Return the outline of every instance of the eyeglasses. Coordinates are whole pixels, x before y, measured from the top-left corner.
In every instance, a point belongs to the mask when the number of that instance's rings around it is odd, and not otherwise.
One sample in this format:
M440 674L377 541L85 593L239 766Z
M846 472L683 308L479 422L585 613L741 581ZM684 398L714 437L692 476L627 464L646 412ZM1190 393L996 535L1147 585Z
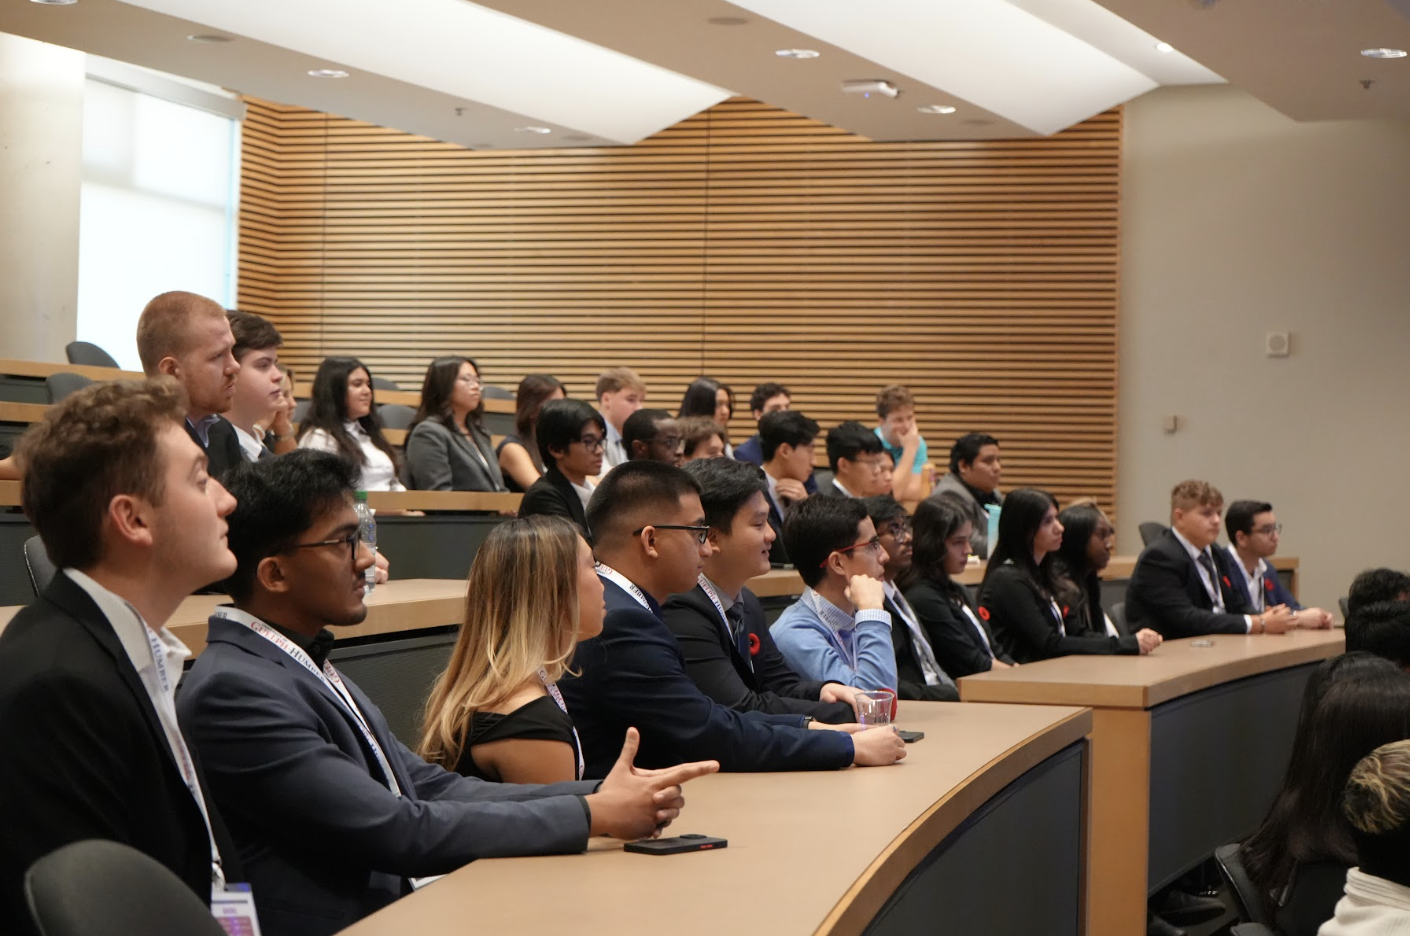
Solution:
M659 436L653 441L666 448L673 450L681 446L683 439L678 436Z
M879 553L882 547L879 537L874 537L870 540L862 543L858 543L835 550L836 553L845 553L863 549L870 549L875 554ZM825 568L827 564L827 559L824 559L819 565L820 568Z
M898 541L906 540L911 538L913 534L913 530L910 523L894 523L887 526L885 532Z
M481 381L478 377L468 376L463 377L457 377L457 382L465 385L468 387L477 388L483 386Z
M605 443L605 437L593 436L584 436L571 441L582 444L587 451L601 450Z
M884 472L893 468L891 460L885 456L881 456L876 458L858 458L855 463L875 474Z
M709 526L658 524L651 524L652 528L658 530L681 530L694 532L699 544L705 544L708 539ZM631 536L638 536L648 527L644 526L631 532Z
M289 547L289 550L298 549L337 546L344 546L348 547L351 561L356 562L358 548L362 541L362 537L360 528L344 537L309 543L295 544Z
M1262 535L1269 536L1281 533L1283 526L1280 522L1257 528L1254 532Z

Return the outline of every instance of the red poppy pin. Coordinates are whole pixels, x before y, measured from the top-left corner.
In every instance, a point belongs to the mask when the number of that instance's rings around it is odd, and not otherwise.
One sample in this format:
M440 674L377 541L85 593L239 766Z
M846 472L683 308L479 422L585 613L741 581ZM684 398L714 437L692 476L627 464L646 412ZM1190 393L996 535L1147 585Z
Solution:
M1265 578L1264 583L1265 591L1272 592L1274 587L1272 581Z
M761 650L761 643L757 634L751 632L748 636L749 640L749 646L750 656L754 657L758 656Z
M1226 575L1222 577L1223 584L1227 587L1232 587L1229 579Z
M985 621L990 620L990 615L988 610L986 607L980 606L978 609L978 616Z
M1063 617L1069 616L1069 607L1064 605L1061 609L1061 613Z

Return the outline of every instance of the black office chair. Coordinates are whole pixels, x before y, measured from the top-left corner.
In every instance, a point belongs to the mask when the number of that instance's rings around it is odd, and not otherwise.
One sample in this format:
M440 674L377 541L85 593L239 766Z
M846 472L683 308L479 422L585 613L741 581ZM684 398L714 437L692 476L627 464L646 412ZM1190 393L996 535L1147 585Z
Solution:
M1261 923L1247 922L1235 924L1230 930L1231 936L1278 936L1275 930L1269 926Z
M26 540L23 546L23 552L32 587L36 596L41 595L56 575L57 569L50 559L40 537L36 535Z
M1115 627L1120 635L1127 636L1131 633L1127 625L1125 610L1125 602L1118 602L1111 607L1110 616Z
M396 383L386 378L373 377L371 383L374 389L378 390L399 391L400 389Z
M1344 622L1349 616L1349 599L1346 595L1342 597L1338 598L1338 603Z
M61 372L49 375L45 379L45 386L48 400L51 405L61 401L71 394L92 384L92 379L79 374L68 372Z
M1267 915L1253 883L1248 875L1239 852L1240 843L1232 843L1217 848L1214 853L1214 859L1234 899L1236 912L1243 923L1272 927L1273 922Z
M505 400L513 400L517 398L515 392L498 386L486 384L482 386L482 398L486 399Z
M296 425L302 421L311 407L311 400L296 400L294 409L291 415L291 422Z
M1143 546L1149 546L1167 529L1166 525L1155 522L1147 521L1139 524L1138 530L1142 539Z
M380 404L377 409L384 429L404 430L409 428L417 410L410 406L399 404Z
M108 840L86 840L64 846L36 861L25 874L24 889L30 915L41 936L131 936L135 934L162 934L166 936L224 936L224 930L201 898L164 865L130 846Z
M66 346L66 355L69 363L73 364L114 368L119 368L118 363L112 356L99 346L85 341L73 341Z

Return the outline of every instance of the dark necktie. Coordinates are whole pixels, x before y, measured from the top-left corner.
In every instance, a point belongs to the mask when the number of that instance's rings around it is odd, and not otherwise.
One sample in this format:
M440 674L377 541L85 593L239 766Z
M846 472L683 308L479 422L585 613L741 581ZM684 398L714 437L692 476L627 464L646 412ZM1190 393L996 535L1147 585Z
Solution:
M743 610L741 602L735 602L726 611L726 617L731 635L736 649L742 658L752 671L753 664L750 646L749 634L743 620Z
M1200 553L1198 561L1207 573L1213 586L1213 593L1212 602L1216 608L1222 610L1223 606L1222 595L1219 585L1219 579L1212 558L1207 550Z

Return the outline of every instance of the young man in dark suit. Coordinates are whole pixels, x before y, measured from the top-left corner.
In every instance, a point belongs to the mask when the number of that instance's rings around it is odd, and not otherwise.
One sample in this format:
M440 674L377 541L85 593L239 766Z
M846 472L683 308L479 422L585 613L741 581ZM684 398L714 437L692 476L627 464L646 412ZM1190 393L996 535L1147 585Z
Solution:
M1233 584L1233 576L1238 575L1226 550L1214 548L1220 529L1223 495L1205 481L1189 480L1176 485L1171 496L1171 526L1139 555L1127 593L1126 617L1132 632L1146 626L1171 639L1217 633L1246 634L1283 633L1296 625L1296 619L1287 605L1277 605L1256 613Z
M689 676L706 696L737 711L759 711L777 714L803 714L827 723L850 723L856 720L853 702L859 690L839 683L805 680L788 667L773 641L758 598L745 586L749 580L770 570L769 553L775 535L768 523L767 484L759 467L729 459L703 459L688 463L684 470L699 484L711 551L695 589L670 596L663 606L663 617L680 646Z
M784 411L791 409L791 395L788 389L780 383L767 382L756 386L750 398L751 414L756 424L768 413ZM762 452L760 435L757 433L734 449L734 459L762 466L765 460Z
M144 372L148 377L167 376L175 378L184 388L189 402L184 428L207 456L210 476L220 479L235 465L245 460L233 425L219 414L231 410L240 366L234 354L235 340L224 308L212 300L189 292L173 291L153 297L141 313L137 327L137 345Z
M800 715L734 711L702 694L686 671L681 648L661 617L661 605L670 595L692 589L711 550L698 484L684 470L652 461L623 463L609 472L595 492L588 510L599 574L604 582L607 611L601 635L578 644L570 666L580 674L558 683L581 737L589 776L602 776L630 725L641 730L640 758L646 766L661 767L698 758L717 760L725 771L808 770L891 764L906 754L898 736L885 728L849 734Z
M283 405L282 378L278 357L283 338L273 324L261 316L241 311L226 312L234 340L233 355L239 365L231 407L223 414L234 430L243 454L250 462L297 449L289 413ZM272 436L273 448L266 444L266 432Z
M828 431L826 439L827 456L834 478L819 491L825 495L858 498L866 498L890 493L885 480L891 457L884 452L882 439L858 421L847 421Z
M683 440L677 420L668 411L657 409L641 409L629 416L623 425L622 440L629 460L649 459L677 466L681 465L683 458Z
M1281 529L1270 503L1240 499L1229 505L1225 515L1225 526L1229 541L1229 555L1236 574L1230 579L1252 611L1257 612L1280 604L1289 607L1298 626L1317 629L1330 628L1333 616L1319 608L1304 608L1282 584L1275 569L1267 562L1277 551Z
M7 809L0 853L0 932L31 933L22 884L28 866L54 849L84 839L107 839L130 845L163 864L205 902L228 882L243 881L236 853L212 804L201 764L179 730L173 697L188 650L163 624L189 593L230 573L236 564L224 537L233 499L206 471L206 458L182 426L189 403L176 383L105 383L86 388L53 407L20 443L27 470L23 504L58 572L43 595L17 615L0 637L0 797Z
M898 674L897 695L902 700L937 701L959 701L957 686L938 662L917 615L896 583L898 578L912 566L911 526L904 507L889 495L866 497L863 501L887 558L883 566L884 608L891 617L891 634Z
M249 875L265 936L321 936L341 929L412 890L412 877L445 874L478 857L576 853L584 849L590 835L607 834L627 840L652 835L681 809L680 783L716 769L714 764L693 764L650 776L632 768L635 740L628 737L601 784L577 782L541 786L489 783L460 776L423 761L395 738L378 708L327 660L335 629L365 620L364 574L373 557L363 545L352 498L357 470L332 454L301 450L234 470L229 481L241 503L230 519L230 544L239 566L226 584L234 602L210 618L207 647L188 674L178 707L182 724L207 767L212 797L227 817Z
M525 492L520 505L519 516L543 514L565 517L577 524L583 535L591 541L586 512L586 504L594 489L591 479L602 471L603 451L607 423L599 412L583 401L568 399L549 400L540 410L535 435L546 472Z
M781 536L788 508L810 496L803 481L812 478L815 441L819 431L817 422L796 411L785 410L765 414L759 424L770 511L768 521L776 536L770 556L771 564L784 564L790 561Z

